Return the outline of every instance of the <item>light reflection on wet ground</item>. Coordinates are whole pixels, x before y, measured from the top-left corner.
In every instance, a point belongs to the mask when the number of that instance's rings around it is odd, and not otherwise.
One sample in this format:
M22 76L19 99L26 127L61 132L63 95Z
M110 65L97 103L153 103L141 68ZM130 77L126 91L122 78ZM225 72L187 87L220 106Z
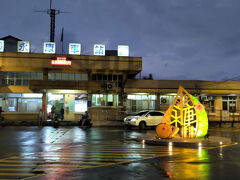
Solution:
M16 178L33 177L33 179L47 179L54 178L65 179L67 176L76 179L90 177L90 179L98 179L98 174L105 179L146 179L154 177L160 177L178 179L209 179L225 177L226 172L224 168L231 172L240 166L240 149L239 145L225 147L211 148L204 148L200 147L196 149L186 148L178 148L170 145L165 147L159 146L152 146L136 142L132 139L138 136L155 134L154 130L147 130L145 131L101 128L82 129L77 127L61 127L57 129L50 127L6 127L1 129L0 134L0 157L0 178ZM234 128L216 128L209 131L210 135L228 137L235 141L239 141L240 137L240 129ZM240 174L235 171L235 177ZM66 173L71 170L71 173ZM217 172L221 170L221 173ZM230 177L234 177L229 174Z

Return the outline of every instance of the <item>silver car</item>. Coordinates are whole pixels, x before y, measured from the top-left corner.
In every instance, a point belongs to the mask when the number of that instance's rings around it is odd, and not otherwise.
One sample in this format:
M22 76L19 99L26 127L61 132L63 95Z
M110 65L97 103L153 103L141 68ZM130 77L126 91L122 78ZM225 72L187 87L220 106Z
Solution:
M139 127L139 129L145 129L147 127L152 127L156 126L161 123L162 119L164 115L164 113L160 111L150 110L143 110L145 111L141 111L132 116L128 116L124 118L124 125L129 129L131 129L133 127Z

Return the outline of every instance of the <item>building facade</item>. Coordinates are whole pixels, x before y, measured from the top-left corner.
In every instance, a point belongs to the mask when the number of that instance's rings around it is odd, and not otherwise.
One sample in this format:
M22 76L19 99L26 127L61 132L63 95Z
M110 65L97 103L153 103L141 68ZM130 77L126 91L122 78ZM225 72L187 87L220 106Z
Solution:
M118 56L112 52L104 56L82 55L54 54L32 53L0 52L0 106L4 112L2 114L6 120L12 121L21 120L37 120L40 108L44 111L44 118L47 119L51 117L51 108L54 104L56 108L56 112L60 117L60 109L64 107L64 120L69 121L78 121L85 111L89 111L89 115L95 125L108 124L123 120L124 116L142 110L148 109L165 111L174 102L179 85L183 86L190 93L199 98L206 108L210 122L224 120L224 121L239 120L240 103L240 82L236 81L192 81L184 80L180 81L172 80L159 80L135 79L135 76L142 71L142 57L122 57Z
M138 57L99 56L73 55L51 54L32 54L24 53L2 52L0 55L0 77L1 81L0 94L0 105L4 112L5 119L9 120L20 119L36 119L40 107L44 110L47 120L53 104L56 108L57 114L62 106L65 110L64 117L65 120L79 120L81 115L84 111L89 110L92 119L100 118L104 118L109 116L118 118L118 112L123 110L124 96L123 90L128 78L134 76L142 70L142 59ZM57 65L50 63L58 57L71 60L71 65ZM94 114L98 114L95 118Z

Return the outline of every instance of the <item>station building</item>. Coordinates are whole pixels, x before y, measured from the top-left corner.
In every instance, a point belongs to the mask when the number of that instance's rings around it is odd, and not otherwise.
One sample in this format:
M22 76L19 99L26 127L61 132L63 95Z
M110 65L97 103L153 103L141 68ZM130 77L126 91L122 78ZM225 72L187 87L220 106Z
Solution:
M181 85L191 94L198 97L203 104L205 105L210 121L231 120L239 121L240 101L240 82L236 81L217 81L163 80L136 79L136 75L142 71L142 57L118 57L116 51L106 51L106 56L84 55L54 54L34 53L21 53L10 51L0 52L0 107L5 111L1 114L9 121L30 120L38 120L38 113L41 108L45 113L45 119L48 119L49 114L53 105L55 105L57 115L62 107L64 108L64 121L78 121L83 113L89 110L89 116L95 125L102 125L118 123L123 120L124 116L140 110L159 110L164 112L173 102L177 92L179 85ZM11 36L4 39L13 43L20 40ZM52 62L70 62L70 64L60 64Z

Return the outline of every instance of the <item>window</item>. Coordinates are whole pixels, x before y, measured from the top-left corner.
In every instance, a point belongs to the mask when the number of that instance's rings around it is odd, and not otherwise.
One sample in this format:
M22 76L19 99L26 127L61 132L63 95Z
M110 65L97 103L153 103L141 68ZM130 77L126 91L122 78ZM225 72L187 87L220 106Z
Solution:
M5 112L38 112L42 105L42 94L32 93L20 94L10 93L0 93L0 105Z
M152 116L164 116L164 114L160 112L150 112L149 114Z
M119 102L118 99L118 95L108 94L93 94L92 97L92 106L118 106Z
M235 113L237 108L237 97L235 96L223 96L222 99L222 106L224 111L229 111L231 113Z
M62 74L60 73L56 73L55 76L55 80L62 80L63 78L62 79Z
M19 109L18 113L19 112L38 112L39 110L42 106L42 99L28 98L20 98L22 99L18 99Z
M62 80L69 80L69 77L67 73L62 73Z
M142 94L129 94L127 97L127 104L126 102L127 109L128 111L133 112L149 109L150 110L154 110L155 108L156 95Z
M205 110L208 112L213 113L215 112L215 101L216 97L214 96L201 96L201 103L205 106ZM223 109L224 107L227 111L227 103L225 106L223 102Z
M43 73L41 72L3 72L2 83L2 85L20 86L25 86L29 85L29 80L42 80L43 78Z
M93 74L92 76L92 80L101 82L102 83L113 82L115 83L117 87L122 87L122 79L123 79L122 75L106 74Z
M214 113L215 111L215 101L214 100L210 100L210 112Z
M163 107L167 106L168 107L173 104L174 101L176 97L175 95L161 95L160 98L160 106L164 106Z
M78 81L88 81L88 74L80 73L48 73L48 79L51 80L63 80Z

